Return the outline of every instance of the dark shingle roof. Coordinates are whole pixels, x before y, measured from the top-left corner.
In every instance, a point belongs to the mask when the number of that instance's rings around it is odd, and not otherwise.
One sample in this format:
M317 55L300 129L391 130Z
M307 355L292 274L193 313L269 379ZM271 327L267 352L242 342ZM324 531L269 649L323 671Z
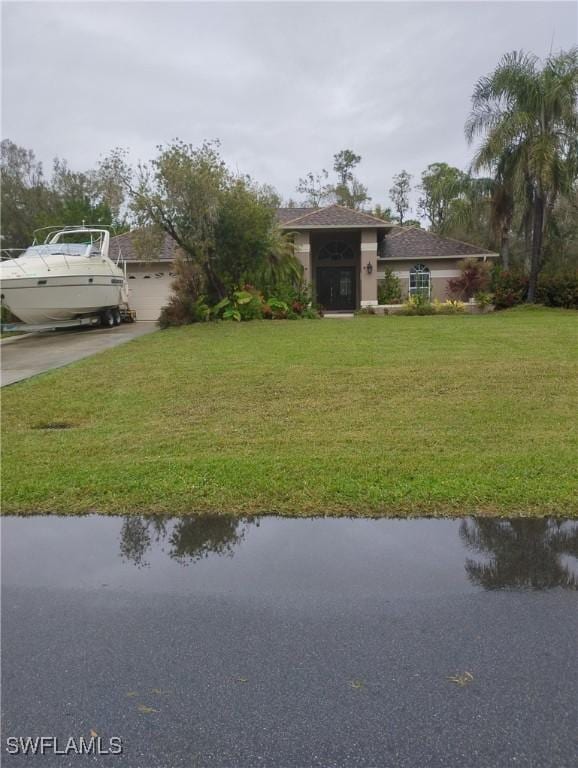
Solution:
M380 258L403 259L407 258L416 259L420 258L468 256L487 254L495 257L496 254L479 246L466 243L449 238L445 238L417 227L402 227L396 226L387 235L385 239L385 247Z
M292 209L297 212L293 219L285 218L282 225L284 229L300 228L305 229L331 227L350 227L359 228L363 227L382 228L391 228L391 224L368 214L338 205L332 205L322 208L300 209L306 212L299 214L299 209ZM281 209L285 211L291 209Z
M282 224L312 212L319 210L318 208L306 207L295 207L291 208L277 208L277 218L280 224Z
M109 255L114 260L120 254L123 259L127 261L143 261L147 260L156 261L171 261L175 258L177 246L176 242L167 234L165 233L161 248L153 253L147 255L144 248L135 247L135 232L128 232L111 238Z

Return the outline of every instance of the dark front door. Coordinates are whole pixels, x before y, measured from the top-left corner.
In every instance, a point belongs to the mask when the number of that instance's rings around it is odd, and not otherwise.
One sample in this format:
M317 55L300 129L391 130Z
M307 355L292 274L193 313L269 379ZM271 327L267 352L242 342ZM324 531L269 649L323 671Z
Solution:
M325 310L354 310L356 306L355 267L323 267L317 269L317 301Z

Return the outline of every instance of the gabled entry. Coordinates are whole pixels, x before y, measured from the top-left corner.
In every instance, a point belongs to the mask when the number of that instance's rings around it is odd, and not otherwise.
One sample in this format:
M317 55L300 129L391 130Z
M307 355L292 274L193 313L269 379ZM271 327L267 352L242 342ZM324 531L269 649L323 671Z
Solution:
M324 309L333 311L346 310L354 310L356 306L356 300L355 267L318 267L316 275L317 301Z

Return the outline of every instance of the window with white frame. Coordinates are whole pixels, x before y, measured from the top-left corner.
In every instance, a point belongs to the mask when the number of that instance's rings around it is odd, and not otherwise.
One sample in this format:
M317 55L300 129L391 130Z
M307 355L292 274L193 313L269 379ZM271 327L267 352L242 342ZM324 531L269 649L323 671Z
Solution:
M419 295L427 299L430 299L431 287L431 276L429 268L422 264L417 264L412 267L410 271L409 284L409 295Z

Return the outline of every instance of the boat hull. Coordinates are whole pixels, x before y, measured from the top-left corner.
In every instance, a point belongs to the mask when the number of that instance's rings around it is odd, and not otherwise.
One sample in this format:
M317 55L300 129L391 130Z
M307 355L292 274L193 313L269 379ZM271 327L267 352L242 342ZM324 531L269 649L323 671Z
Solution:
M119 307L126 302L126 282L123 277L113 275L79 274L75 275L57 276L13 277L1 280L2 303L21 321L28 324L39 324L72 319L83 316L96 314L105 309Z

